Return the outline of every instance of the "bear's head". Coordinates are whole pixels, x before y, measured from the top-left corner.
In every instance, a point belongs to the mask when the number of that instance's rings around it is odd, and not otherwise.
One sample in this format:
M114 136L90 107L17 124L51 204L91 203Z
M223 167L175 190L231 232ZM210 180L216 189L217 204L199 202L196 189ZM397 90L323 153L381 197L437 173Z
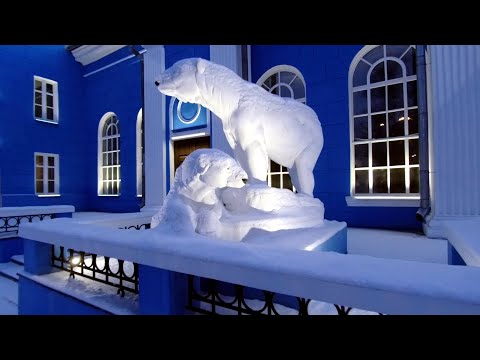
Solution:
M181 102L196 103L201 103L202 101L199 89L197 83L197 76L205 71L206 64L207 64L206 60L199 58L190 58L188 59L184 59L177 62L158 76L155 80L155 84L160 92L166 95L178 98Z

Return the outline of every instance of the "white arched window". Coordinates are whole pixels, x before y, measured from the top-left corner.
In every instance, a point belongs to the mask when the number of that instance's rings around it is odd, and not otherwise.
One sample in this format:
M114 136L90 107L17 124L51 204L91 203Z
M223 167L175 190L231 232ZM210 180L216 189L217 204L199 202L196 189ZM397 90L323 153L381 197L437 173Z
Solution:
M299 70L292 66L286 65L280 65L272 68L265 72L257 82L259 86L273 94L280 95L278 96L292 98L302 103L306 104L306 90L305 81ZM269 186L294 190L288 170L288 169L271 160L270 160L267 179Z
M120 174L120 134L119 121L114 113L106 113L99 122L98 137L98 195L106 195L115 196L120 194L120 183L121 179Z
M351 160L351 194L357 197L376 197L380 196L393 197L404 196L419 197L418 117L417 96L416 51L413 45L380 45L378 46L367 46L358 53L350 66L349 77Z
M136 178L137 196L142 196L143 178L142 179L143 157L144 142L143 131L143 124L142 109L140 109L137 116L136 127Z

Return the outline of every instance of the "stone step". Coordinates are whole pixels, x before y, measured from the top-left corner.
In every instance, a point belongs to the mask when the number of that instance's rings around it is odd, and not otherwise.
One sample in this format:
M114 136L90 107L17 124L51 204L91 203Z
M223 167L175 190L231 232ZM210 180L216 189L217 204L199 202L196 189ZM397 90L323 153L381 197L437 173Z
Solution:
M12 262L23 266L24 264L24 255L15 255L11 257L11 260Z
M12 280L18 282L19 276L18 277L18 272L23 271L24 267L21 265L11 262L7 263L0 263L0 276L2 276Z

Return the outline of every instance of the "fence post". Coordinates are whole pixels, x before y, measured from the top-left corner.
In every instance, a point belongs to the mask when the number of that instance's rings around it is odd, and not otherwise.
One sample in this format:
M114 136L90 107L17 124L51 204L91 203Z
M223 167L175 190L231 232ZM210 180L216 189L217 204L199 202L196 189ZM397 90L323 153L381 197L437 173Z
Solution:
M52 245L44 243L23 238L24 252L24 270L34 275L41 275L49 273L52 271L51 262L51 257Z

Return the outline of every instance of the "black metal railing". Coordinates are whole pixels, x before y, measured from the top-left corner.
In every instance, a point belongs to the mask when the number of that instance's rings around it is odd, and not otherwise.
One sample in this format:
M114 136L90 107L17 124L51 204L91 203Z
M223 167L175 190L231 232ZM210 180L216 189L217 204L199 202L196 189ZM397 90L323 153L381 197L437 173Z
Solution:
M38 221L42 221L46 218L53 219L56 217L56 214L39 214L35 215L28 215L10 216L0 217L0 237L14 235L18 235L18 228L21 223L24 223Z
M52 267L70 272L70 277L74 278L77 275L118 288L117 293L123 297L127 291L138 295L139 284L138 277L138 264L110 257L79 251L72 249L65 249L64 247L52 246L51 263ZM132 229L141 230L150 228L150 224L143 224L139 225L135 225L119 228L122 229Z
M220 315L217 308L230 309L238 315L281 315L276 307L275 298L278 294L264 290L260 290L263 294L263 300L256 299L263 304L254 308L248 304L245 295L246 286L231 284L234 288L232 299L226 300L227 297L219 293L220 288L217 280L201 278L190 275L188 277L188 286L187 309L200 314L215 315ZM302 316L309 315L309 309L310 299L296 297L297 303L295 307L297 314ZM344 316L349 314L352 308L334 304L338 315Z

